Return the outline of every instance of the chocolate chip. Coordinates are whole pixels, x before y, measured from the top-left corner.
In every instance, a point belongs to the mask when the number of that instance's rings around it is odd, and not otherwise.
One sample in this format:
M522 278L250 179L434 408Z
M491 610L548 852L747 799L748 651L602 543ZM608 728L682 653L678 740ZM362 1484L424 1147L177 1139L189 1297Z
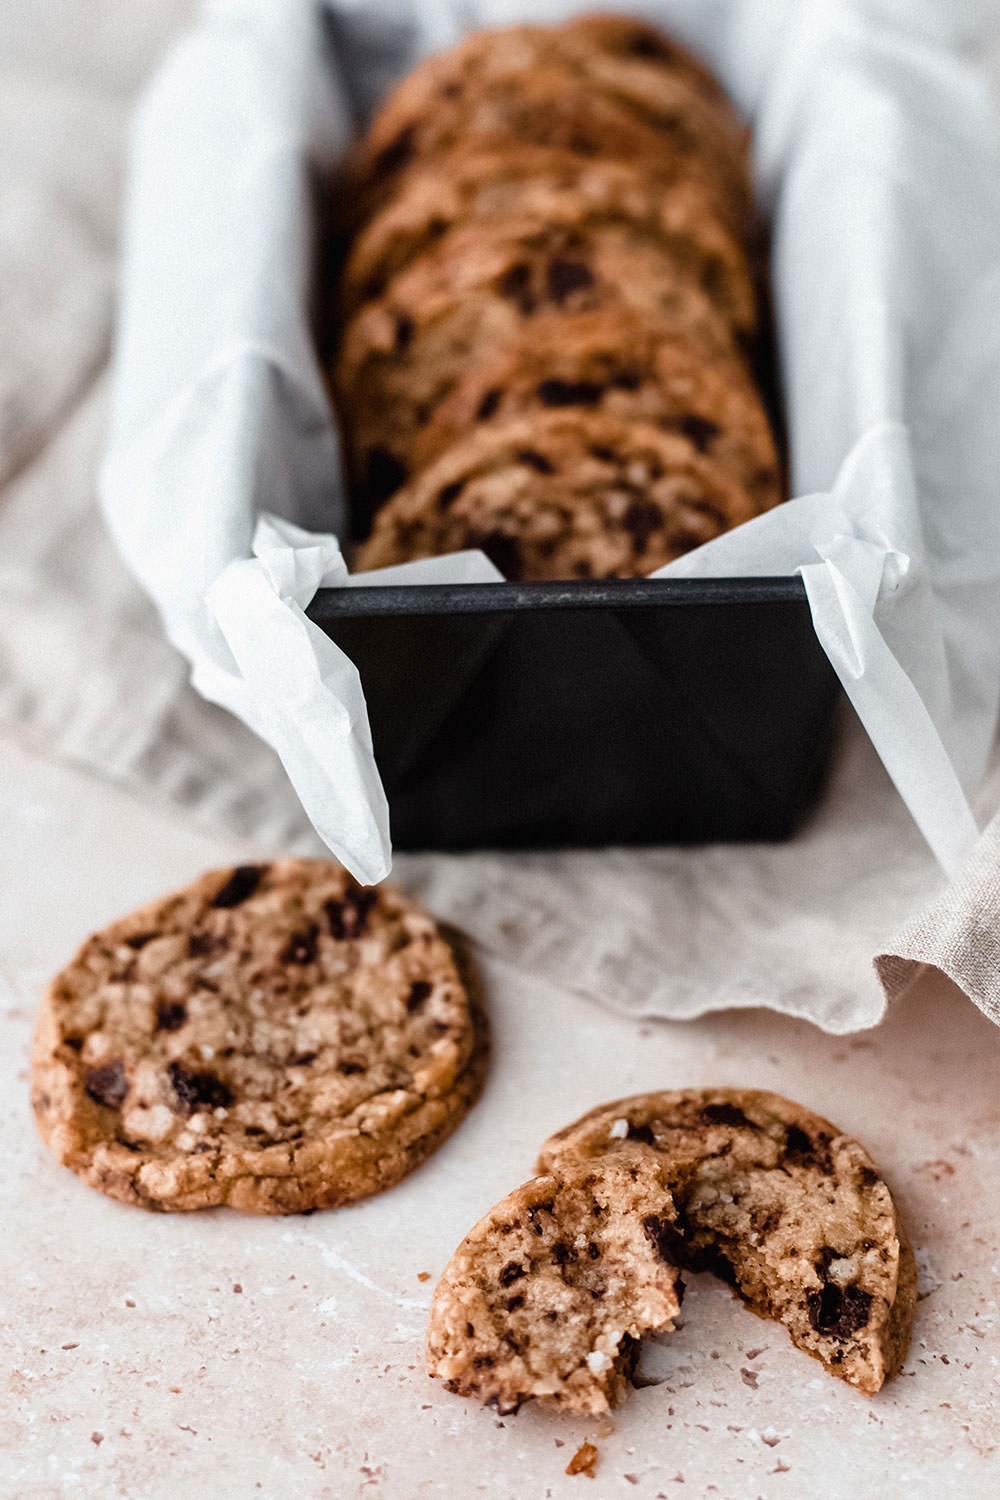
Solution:
M609 463L615 463L619 459L614 449L603 445L589 445L589 453L600 462Z
M126 945L135 951L139 951L147 944L159 935L154 932L148 932L129 937L125 939Z
M435 216L427 223L427 232L430 237L435 239L439 238L449 229L450 225L449 221L441 217Z
M549 1199L529 1206L527 1212L531 1227L535 1234L540 1236L543 1232L543 1228L538 1222L537 1216L543 1213L551 1214L554 1206L554 1199Z
M552 1259L560 1266L578 1260L577 1249L572 1245L561 1241L555 1243L552 1248Z
M707 1124L714 1124L752 1127L752 1123L741 1109L729 1103L709 1103L700 1109L701 1119Z
M876 1185L879 1181L878 1174L870 1167L864 1165L859 1168L858 1178L860 1187L870 1188Z
M496 411L504 394L502 388L494 387L485 393L481 400L476 412L476 421L489 419Z
M588 1254L591 1260L595 1260L600 1257L600 1248L593 1242L589 1242L587 1246Z
M478 547L495 565L508 581L517 580L520 576L522 569L522 562L520 549L517 539L499 530L486 533L470 532L467 539L469 547Z
M178 1113L189 1114L202 1107L211 1109L230 1106L233 1096L228 1086L212 1072L185 1069L179 1062L174 1061L167 1066L167 1074L176 1097Z
M466 482L464 478L450 482L440 488L437 495L437 504L442 508L446 508L452 504L462 492Z
M663 61L669 60L670 56L668 48L654 36L647 32L636 31L627 41L627 50L632 56Z
M534 299L531 289L532 274L530 264L523 262L519 262L509 268L500 281L499 288L500 295L518 304L521 311L527 315L534 310Z
M473 1355L472 1363L474 1368L492 1368L495 1362L493 1356L487 1353Z
M634 391L638 389L641 383L641 376L636 370L625 369L614 373L610 383L617 388L630 391Z
M229 878L216 894L211 904L215 908L233 908L242 903L254 894L267 867L262 865L243 865L235 868Z
M78 1052L82 1049L84 1038L80 1036L68 1036L64 1038L64 1045L68 1047L72 1050Z
M872 1300L871 1294L854 1285L841 1287L829 1282L821 1290L808 1292L807 1299L809 1320L813 1328L819 1333L839 1338L848 1338L867 1324Z
M414 323L412 317L406 314L398 314L396 318L395 339L395 347L398 353L406 350L412 339L414 331Z
M311 923L307 929L292 934L281 954L281 962L288 964L305 965L314 962L316 958L319 930L317 924Z
M684 1239L673 1223L656 1215L647 1215L642 1221L644 1233L658 1258L666 1264L675 1265L685 1263L688 1252Z
M407 480L407 471L401 461L387 448L377 446L368 451L365 476L365 488L374 501L380 502L389 498Z
M515 456L517 461L529 467L542 474L551 474L555 472L555 466L547 457L536 450L531 448L518 451Z
M187 1010L183 1002L157 1001L156 1010L155 1031L162 1031L171 1032L181 1029L187 1020Z
M650 501L635 500L629 506L622 519L622 523L633 539L633 552L638 555L645 551L651 535L665 524L663 514L659 506Z
M411 1014L419 1010L432 993L432 984L425 980L418 980L413 983L406 1000L406 1009Z
M128 1094L130 1086L123 1064L119 1059L102 1066L88 1069L85 1075L84 1085L86 1094L97 1103L108 1108L118 1108Z
M832 1162L828 1149L829 1137L822 1133L818 1134L815 1140L799 1127L792 1124L787 1130L784 1159L798 1165L814 1168L828 1175L832 1170Z
M195 931L190 934L188 940L188 957L204 956L227 949L228 944L226 938L222 935L206 931Z
M412 160L415 153L415 134L413 124L405 127L378 155L375 162L375 172L379 175L396 172L405 166Z
M548 407L578 406L594 406L599 403L606 387L592 381L567 381L556 378L550 378L540 382L537 388L537 395L542 404Z
M680 432L690 440L700 452L705 453L714 439L719 436L721 429L717 423L709 419L694 414L690 414L683 417L678 425Z
M581 262L556 258L550 262L547 274L547 285L549 296L555 301L561 304L575 291L591 287L594 283L594 277L588 266Z
M331 900L325 903L324 909L326 913L331 935L341 941L359 938L366 929L368 915L378 899L376 889L354 887L348 889L341 901Z
M344 1075L351 1075L361 1073L365 1071L365 1064L355 1061L345 1059L337 1064L337 1071Z
M654 1135L651 1127L647 1124L629 1124L627 1138L631 1140L636 1140L648 1145L655 1145Z
M306 1066L314 1062L318 1055L318 1051L308 1051L297 1055L292 1060L292 1066Z
M524 1305L525 1299L523 1295L518 1294L508 1299L505 1305L508 1312L517 1310Z

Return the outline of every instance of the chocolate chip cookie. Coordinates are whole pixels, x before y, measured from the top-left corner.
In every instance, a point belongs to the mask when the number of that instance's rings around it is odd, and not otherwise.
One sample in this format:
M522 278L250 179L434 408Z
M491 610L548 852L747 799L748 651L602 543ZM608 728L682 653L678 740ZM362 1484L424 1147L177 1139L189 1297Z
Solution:
M369 569L478 546L491 558L508 580L592 578L645 575L755 513L748 495L716 463L702 455L691 439L642 423L589 412L548 411L487 424L455 444L380 510L371 538L358 550L357 567Z
M561 147L582 154L655 162L665 147L704 162L726 191L742 222L749 225L753 218L746 169L746 133L719 92L707 98L702 81L682 66L651 57L604 49L582 31L564 27L515 26L474 32L453 48L424 59L393 91L375 119L352 167L350 197L369 212L394 191L402 173L429 157L476 141L485 147L500 141Z
M707 358L732 357L735 346L731 326L685 265L660 244L646 239L629 225L612 223L576 228L513 222L498 228L484 224L459 225L393 280L385 296L361 308L345 331L333 379L348 438L349 460L358 494L376 507L404 483L412 471L412 449L420 431L469 365L516 339L527 322L543 312L572 313L610 307L624 308L695 338Z
M489 1403L502 1413L515 1411L525 1400L536 1399L565 1411L592 1413L606 1412L627 1386L642 1333L669 1328L678 1311L683 1288L674 1265L660 1256L656 1237L645 1230L646 1221L669 1213L669 1198L656 1162L637 1153L630 1161L624 1154L531 1180L503 1199L473 1228L452 1257L434 1292L426 1340L427 1370L451 1391Z
M783 498L781 471L770 426L759 394L742 360L719 352L709 361L696 342L618 308L574 315L540 315L518 338L494 355L470 366L416 438L412 462L418 471L479 425L544 410L589 410L654 424L686 437L744 487L757 509L768 509Z
M582 228L605 222L629 224L645 239L667 249L716 303L740 335L749 340L756 328L755 292L745 249L717 211L717 195L692 171L690 160L666 153L656 170L605 157L595 159L541 147L489 152L470 150L454 153L408 174L392 197L357 236L342 274L340 316L346 321L360 305L383 294L391 280L459 223L484 222L501 228L511 219L554 227Z
M457 1125L481 1092L488 1048L475 978L456 938L445 935L429 915L393 888L359 889L339 865L320 861L286 859L219 871L112 924L89 940L48 988L41 1005L32 1066L32 1102L41 1135L59 1162L110 1197L151 1209L185 1210L223 1204L256 1214L299 1212L349 1203L391 1186L418 1166Z
M600 1106L550 1138L542 1148L537 1170L557 1176L641 1145L660 1165L670 1192L669 1211L662 1224L651 1218L647 1229L665 1256L684 1267L711 1270L725 1279L752 1310L782 1322L796 1345L821 1360L827 1370L872 1395L901 1366L908 1346L916 1299L916 1275L913 1256L888 1187L864 1147L826 1120L777 1095L755 1090L699 1089L641 1095Z

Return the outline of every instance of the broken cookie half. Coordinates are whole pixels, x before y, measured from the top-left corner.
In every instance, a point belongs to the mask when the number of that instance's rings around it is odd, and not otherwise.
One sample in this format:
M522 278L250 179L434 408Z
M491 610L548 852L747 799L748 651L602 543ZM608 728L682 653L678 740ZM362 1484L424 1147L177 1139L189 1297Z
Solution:
M435 1290L427 1334L427 1369L453 1392L478 1398L507 1414L534 1397L568 1412L605 1413L627 1387L643 1333L670 1328L684 1290L676 1266L660 1254L660 1238L672 1209L661 1166L647 1151L625 1148L611 1156L578 1164L568 1160L555 1174L538 1176L510 1193L473 1228L452 1257Z
M864 1147L826 1120L776 1094L755 1090L696 1089L644 1094L598 1107L550 1138L542 1148L537 1169L557 1175L643 1147L660 1166L671 1200L671 1213L654 1230L661 1252L680 1266L719 1274L754 1312L781 1321L796 1345L821 1360L829 1371L871 1395L901 1366L909 1341L917 1293L915 1262L888 1187Z

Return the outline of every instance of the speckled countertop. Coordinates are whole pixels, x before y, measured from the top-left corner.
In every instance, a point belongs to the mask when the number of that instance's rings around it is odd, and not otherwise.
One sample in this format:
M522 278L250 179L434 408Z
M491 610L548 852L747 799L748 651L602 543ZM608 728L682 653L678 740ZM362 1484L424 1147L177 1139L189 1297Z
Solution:
M484 960L495 1047L485 1098L433 1161L392 1192L351 1210L263 1221L224 1211L159 1217L106 1201L47 1159L28 1112L27 1062L37 991L92 927L213 865L266 853L182 828L106 785L0 740L2 1087L0 1346L9 1391L0 1409L0 1495L11 1500L184 1500L188 1497L416 1500L421 1495L498 1500L720 1497L724 1500L842 1500L843 1495L990 1500L1000 1492L998 1265L1000 1261L1000 1033L943 980L926 979L878 1030L841 1040L765 1012L729 1013L689 1024L633 1023ZM776 1089L799 1097L866 1141L896 1188L917 1248L923 1283L911 1355L902 1375L873 1401L828 1377L773 1325L749 1314L709 1277L692 1277L679 1331L645 1350L646 1384L607 1421L568 1420L530 1407L504 1419L444 1392L421 1372L422 1336L431 1289L451 1250L479 1214L527 1174L543 1136L597 1100L645 1088L730 1081ZM563 1472L584 1438L599 1448L595 1479Z

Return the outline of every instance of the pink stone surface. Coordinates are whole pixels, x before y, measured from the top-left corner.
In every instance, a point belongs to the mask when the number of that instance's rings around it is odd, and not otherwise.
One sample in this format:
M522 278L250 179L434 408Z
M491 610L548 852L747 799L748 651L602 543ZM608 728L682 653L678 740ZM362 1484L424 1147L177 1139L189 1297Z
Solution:
M728 1013L685 1025L626 1021L490 960L482 961L494 1031L493 1062L483 1102L433 1160L397 1189L352 1210L262 1221L224 1211L157 1217L107 1201L51 1162L36 1137L28 1106L28 1054L38 990L92 927L214 865L267 852L184 829L111 788L0 742L2 1086L0 1090L0 1342L6 1397L0 1406L0 1495L25 1500L176 1500L180 1497L412 1500L423 1495L498 1500L587 1497L844 1500L845 1495L983 1500L999 1494L997 1289L1000 1254L1000 1034L944 980L928 977L877 1031L840 1039L765 1012ZM646 1385L604 1422L568 1419L532 1407L505 1419L446 1393L422 1373L422 1336L434 1278L477 1216L527 1174L543 1136L596 1102L645 1088L732 1083L781 1090L827 1115L865 1141L894 1185L917 1250L923 1284L911 1354L902 1375L873 1401L833 1379L709 1278L693 1278L679 1330L644 1350ZM585 1438L599 1449L595 1480L563 1472Z

